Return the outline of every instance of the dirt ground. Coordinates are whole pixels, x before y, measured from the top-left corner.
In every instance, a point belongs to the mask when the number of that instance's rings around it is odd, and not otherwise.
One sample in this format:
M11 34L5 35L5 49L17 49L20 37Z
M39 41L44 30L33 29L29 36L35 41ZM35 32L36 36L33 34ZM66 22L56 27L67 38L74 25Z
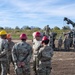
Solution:
M61 51L56 50L55 52L54 50L54 55L52 59L52 68L51 75L75 75L75 51L73 50L66 51L64 50L59 50ZM11 75L15 75L14 72L12 65L11 66ZM31 42L30 40L26 42L28 42L28 43L33 44L29 42ZM34 75L32 71L31 70L31 75ZM18 41L17 39L16 42Z

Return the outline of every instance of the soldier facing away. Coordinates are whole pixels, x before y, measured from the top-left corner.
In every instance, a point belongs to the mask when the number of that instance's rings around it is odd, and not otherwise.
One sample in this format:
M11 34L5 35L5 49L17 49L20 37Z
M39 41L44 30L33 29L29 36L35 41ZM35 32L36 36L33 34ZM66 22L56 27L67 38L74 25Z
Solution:
M63 44L62 36L60 36L58 40L58 49L61 50L62 42Z
M53 55L53 50L49 45L48 47L49 40L45 35L42 39L42 43L43 47L39 49L39 52L37 57L38 57L39 62L38 71L38 75L50 75L52 67L51 66L51 59Z
M44 29L45 31L45 35L48 36L49 36L49 32L50 28L48 24L47 27L46 25Z
M70 39L67 34L66 36L65 34L65 38L63 42L64 42L64 48L65 50L69 50L70 46Z
M4 30L3 29L0 33L1 38L0 39L0 61L1 71L1 75L7 75L7 68L8 70L7 66L9 66L7 64L8 60L7 62L8 56L7 58L8 48L8 44L6 38L7 32Z
M12 55L14 63L15 69L17 75L30 75L30 62L32 54L32 47L27 43L26 42L27 38L26 33L25 35L24 33L20 35L21 42L14 45L12 51Z

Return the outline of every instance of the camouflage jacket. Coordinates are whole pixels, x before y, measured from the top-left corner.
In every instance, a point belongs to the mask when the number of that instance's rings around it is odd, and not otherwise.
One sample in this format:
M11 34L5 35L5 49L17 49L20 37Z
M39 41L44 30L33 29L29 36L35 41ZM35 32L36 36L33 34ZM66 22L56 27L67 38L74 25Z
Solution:
M22 41L23 42L18 43L14 45L12 51L12 55L13 61L17 63L18 62L22 62L29 63L32 55L32 47L28 44L27 43Z
M12 41L10 42L8 42L8 55L11 55L12 49L15 43Z
M38 54L38 58L41 62L46 61L51 61L51 59L53 55L53 50L50 46L46 46L41 48L40 49Z
M62 44L63 40L62 39L58 39L58 45Z
M37 52L39 48L41 45L41 40L39 41L38 42L35 38L33 41L33 54L37 54Z
M6 61L7 59L8 46L8 43L6 39L1 39L0 37L0 61Z

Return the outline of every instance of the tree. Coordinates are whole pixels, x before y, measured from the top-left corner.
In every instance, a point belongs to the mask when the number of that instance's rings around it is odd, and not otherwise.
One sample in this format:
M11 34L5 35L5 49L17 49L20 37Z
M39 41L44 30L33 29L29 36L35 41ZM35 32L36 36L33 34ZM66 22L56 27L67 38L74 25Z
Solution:
M36 27L33 29L41 30L41 28L37 27Z
M24 29L22 30L27 29L32 29L28 26L24 26L20 29Z
M70 26L65 26L61 28L64 30L71 30Z
M20 29L17 25L15 28L16 29Z
M52 29L56 30L60 30L60 28L56 26Z
M0 27L0 29L5 29L2 27Z
M6 31L7 30L13 29L10 27L5 27Z

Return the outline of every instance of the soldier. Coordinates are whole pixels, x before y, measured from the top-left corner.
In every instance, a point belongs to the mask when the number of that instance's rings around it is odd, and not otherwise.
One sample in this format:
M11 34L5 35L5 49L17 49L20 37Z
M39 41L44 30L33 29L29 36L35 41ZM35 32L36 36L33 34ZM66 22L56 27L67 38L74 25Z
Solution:
M63 40L62 41L62 36L60 36L58 40L58 49L61 50L61 48Z
M8 51L8 44L6 38L7 32L4 30L3 29L0 33L1 38L0 39L0 61L1 65L0 63L1 67L1 75L7 75L7 65L8 67L7 63L7 59L8 59L7 55Z
M53 48L55 47L53 47L54 41L53 40L53 36L52 32L50 32L49 41L50 39L49 44L49 46Z
M50 39L49 43L49 47L50 45L54 50L55 48L55 41L57 33L54 32L50 32L49 41Z
M34 37L33 42L33 69L35 73L35 75L37 74L36 72L37 60L36 62L37 57L36 59L38 50L40 48L41 42L41 33L39 32L34 32L33 35L33 39Z
M65 50L69 50L70 46L70 39L67 34L66 36L65 34L64 44L64 48Z
M42 39L42 43L43 47L39 49L39 52L37 57L38 57L39 62L38 71L38 75L50 75L52 67L51 66L51 59L53 55L53 49L49 46L48 45L49 41L48 37L44 36Z
M14 65L12 58L12 53L11 55L12 49L15 43L12 41L12 38L10 34L7 34L8 47L8 74L10 74L10 64L12 63Z
M45 35L48 36L49 36L49 32L50 28L48 24L47 27L46 25L44 29L45 31Z
M27 42L26 44L27 36L27 35L23 33L23 34L20 35L21 42L18 43L13 46L12 52L13 62L14 60L15 71L17 75L30 75L30 61L32 54L32 48Z

